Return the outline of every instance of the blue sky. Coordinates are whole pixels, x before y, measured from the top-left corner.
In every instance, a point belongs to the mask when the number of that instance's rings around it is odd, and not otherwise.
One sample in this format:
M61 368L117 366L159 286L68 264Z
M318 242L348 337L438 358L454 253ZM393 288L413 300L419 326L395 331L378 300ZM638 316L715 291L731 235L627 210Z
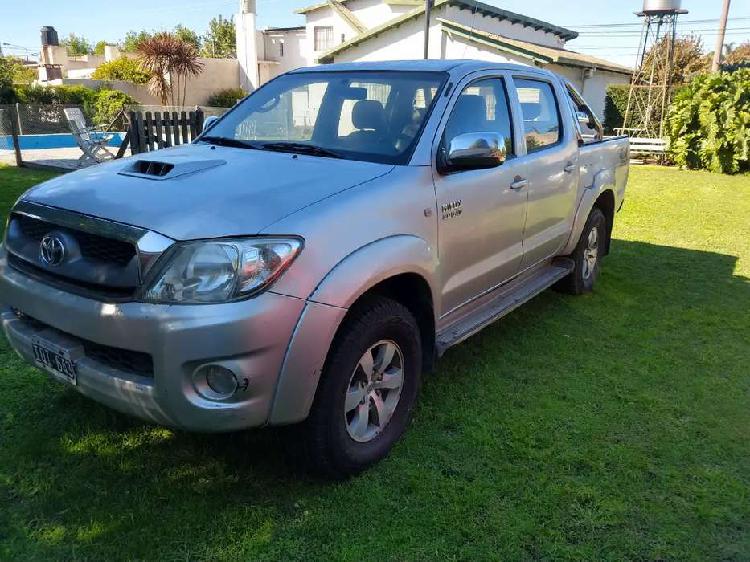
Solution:
M129 0L125 2L103 2L99 0L0 0L0 43L8 43L35 51L39 50L39 28L44 25L54 25L62 37L72 31L94 42L102 39L112 43L120 40L129 29L170 29L179 23L203 33L210 19L219 14L229 16L237 10L239 0ZM569 48L632 66L636 55L638 40L638 18L633 14L642 4L637 0L483 0L500 7L574 29L581 33L579 38L568 43ZM695 32L703 36L704 48L712 51L716 36L717 21L721 10L721 0L683 0L683 7L690 11L679 28L680 33ZM303 22L303 18L293 13L294 9L313 3L318 0L257 0L259 27L296 25ZM739 43L750 39L750 1L734 0L730 15L729 29L726 41ZM23 54L24 50L3 45L3 51ZM617 27L585 27L613 23L634 25Z

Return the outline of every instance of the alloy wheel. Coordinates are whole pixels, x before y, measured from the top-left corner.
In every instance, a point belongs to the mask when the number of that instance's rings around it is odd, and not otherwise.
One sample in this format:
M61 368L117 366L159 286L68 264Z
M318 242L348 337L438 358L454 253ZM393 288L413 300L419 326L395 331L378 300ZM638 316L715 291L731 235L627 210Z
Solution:
M363 354L353 372L347 390L344 411L345 421L348 434L354 440L361 443L370 441L382 432L392 417L399 401L404 379L404 361L402 351L393 340L380 340L368 349Z

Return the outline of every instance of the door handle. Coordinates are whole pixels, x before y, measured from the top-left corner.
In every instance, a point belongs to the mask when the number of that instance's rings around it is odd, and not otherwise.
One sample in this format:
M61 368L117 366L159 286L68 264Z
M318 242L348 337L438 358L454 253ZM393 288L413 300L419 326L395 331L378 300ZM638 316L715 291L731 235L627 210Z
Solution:
M572 162L568 162L563 168L564 172L569 173L573 173L575 170L577 166Z
M528 185L528 180L519 176L516 176L510 186L511 189L516 190L522 189Z

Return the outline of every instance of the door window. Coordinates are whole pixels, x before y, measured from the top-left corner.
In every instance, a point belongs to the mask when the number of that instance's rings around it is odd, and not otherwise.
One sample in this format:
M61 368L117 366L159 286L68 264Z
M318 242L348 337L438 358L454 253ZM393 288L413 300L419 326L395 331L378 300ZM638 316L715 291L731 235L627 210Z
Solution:
M593 112L574 88L569 83L566 86L567 97L572 109L574 120L581 140L584 144L588 144L602 140L603 136L601 124ZM579 122L576 113L585 113L588 117L588 123L583 123Z
M514 82L523 116L524 135L528 154L555 145L561 140L562 130L560 116L555 95L551 85L547 82L535 80L515 78Z
M468 85L461 93L454 106L450 117L445 127L443 147L447 148L453 138L458 135L468 133L493 132L501 134L505 138L507 155L509 158L513 153L512 130L508 98L503 80L499 78L489 78L476 81Z

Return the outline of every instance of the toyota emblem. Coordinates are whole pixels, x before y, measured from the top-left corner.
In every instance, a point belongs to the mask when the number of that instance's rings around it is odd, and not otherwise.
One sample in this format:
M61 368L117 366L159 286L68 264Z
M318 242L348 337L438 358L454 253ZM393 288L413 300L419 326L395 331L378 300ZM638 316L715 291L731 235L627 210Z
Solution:
M66 254L66 248L63 240L61 236L53 233L49 233L44 236L40 243L40 247L39 256L42 263L48 266L58 266L64 261Z

